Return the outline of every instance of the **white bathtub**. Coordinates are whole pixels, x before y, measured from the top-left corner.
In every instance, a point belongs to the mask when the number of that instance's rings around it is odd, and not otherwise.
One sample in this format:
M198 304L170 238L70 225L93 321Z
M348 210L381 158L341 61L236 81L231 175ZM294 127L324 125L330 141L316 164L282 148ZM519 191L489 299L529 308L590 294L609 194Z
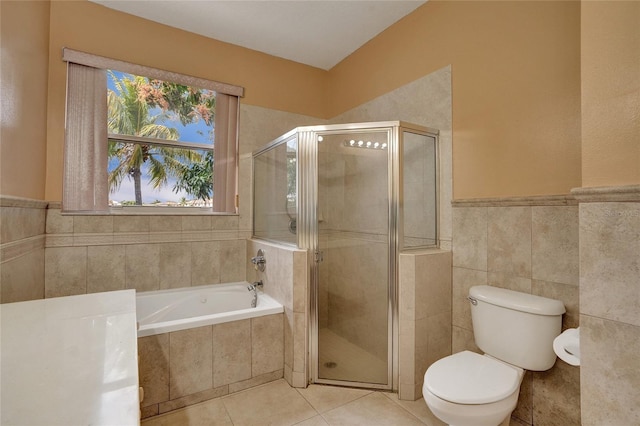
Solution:
M142 337L203 326L210 325L279 313L283 313L283 306L262 291L258 291L258 299L256 308L250 308L254 293L246 288L250 284L245 282L221 284L136 293L136 314L138 325L138 337Z

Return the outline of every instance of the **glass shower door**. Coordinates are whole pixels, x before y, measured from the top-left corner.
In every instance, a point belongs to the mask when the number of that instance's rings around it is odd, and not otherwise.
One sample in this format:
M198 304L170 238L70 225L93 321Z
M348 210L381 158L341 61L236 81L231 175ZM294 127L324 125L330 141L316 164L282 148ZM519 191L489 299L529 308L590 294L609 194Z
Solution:
M317 217L318 221L317 310L317 382L387 387L391 385L390 352L391 346L389 288L389 174L388 147L390 132L386 129L322 134L322 142L318 142L318 196Z

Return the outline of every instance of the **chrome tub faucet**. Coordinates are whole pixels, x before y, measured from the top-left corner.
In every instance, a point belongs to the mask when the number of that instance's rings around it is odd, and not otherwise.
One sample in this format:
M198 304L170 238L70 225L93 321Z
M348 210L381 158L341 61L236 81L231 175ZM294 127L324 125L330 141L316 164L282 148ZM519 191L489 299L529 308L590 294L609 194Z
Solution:
M263 288L263 284L262 280L260 280L248 285L247 290L253 292L253 298L251 303L251 307L254 308L257 306L258 293L257 292L258 288Z

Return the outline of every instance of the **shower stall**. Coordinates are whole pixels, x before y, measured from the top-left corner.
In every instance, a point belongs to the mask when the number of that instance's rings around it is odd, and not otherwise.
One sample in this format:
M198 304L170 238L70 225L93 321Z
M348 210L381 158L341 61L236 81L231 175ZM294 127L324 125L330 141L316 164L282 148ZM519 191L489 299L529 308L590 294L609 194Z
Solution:
M308 250L311 277L309 306L310 378L311 382L395 390L398 374L398 262L400 252L438 246L438 131L400 121L297 127L253 153L253 238L292 245Z

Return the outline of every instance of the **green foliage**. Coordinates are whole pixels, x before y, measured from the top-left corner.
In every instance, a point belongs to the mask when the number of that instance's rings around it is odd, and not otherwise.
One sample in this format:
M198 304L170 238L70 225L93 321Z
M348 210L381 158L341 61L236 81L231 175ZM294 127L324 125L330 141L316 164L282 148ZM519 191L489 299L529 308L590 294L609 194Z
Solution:
M179 130L159 124L169 113L176 113L183 124L195 123L202 118L209 126L213 119L215 107L215 98L213 92L195 89L178 84L152 80L139 76L126 77L119 79L109 70L109 75L116 87L115 91L108 90L108 129L110 133L171 140L179 140ZM188 193L204 200L212 196L212 154L203 160L202 154L192 150L137 143L126 143L110 139L108 147L108 159L118 158L118 164L109 174L108 180L110 191L115 192L120 186L124 178L128 177L134 180L136 204L142 205L141 182L141 168L146 162L149 166L150 182L155 189L168 184L169 177L178 179L178 185ZM151 115L151 109L157 106L163 110L161 114ZM206 167L208 167L209 182L203 181L208 177Z
M201 200L206 201L212 198L213 194L212 186L213 178L213 155L211 151L208 151L203 159L184 168L172 190L177 193L182 190L194 197Z
M183 125L194 123L201 119L210 127L215 113L215 96L214 92L203 89L198 89L176 83L168 82L157 80L150 80L145 85L141 85L138 91L139 97L152 107L159 107L165 112L170 111L176 113L179 119Z

